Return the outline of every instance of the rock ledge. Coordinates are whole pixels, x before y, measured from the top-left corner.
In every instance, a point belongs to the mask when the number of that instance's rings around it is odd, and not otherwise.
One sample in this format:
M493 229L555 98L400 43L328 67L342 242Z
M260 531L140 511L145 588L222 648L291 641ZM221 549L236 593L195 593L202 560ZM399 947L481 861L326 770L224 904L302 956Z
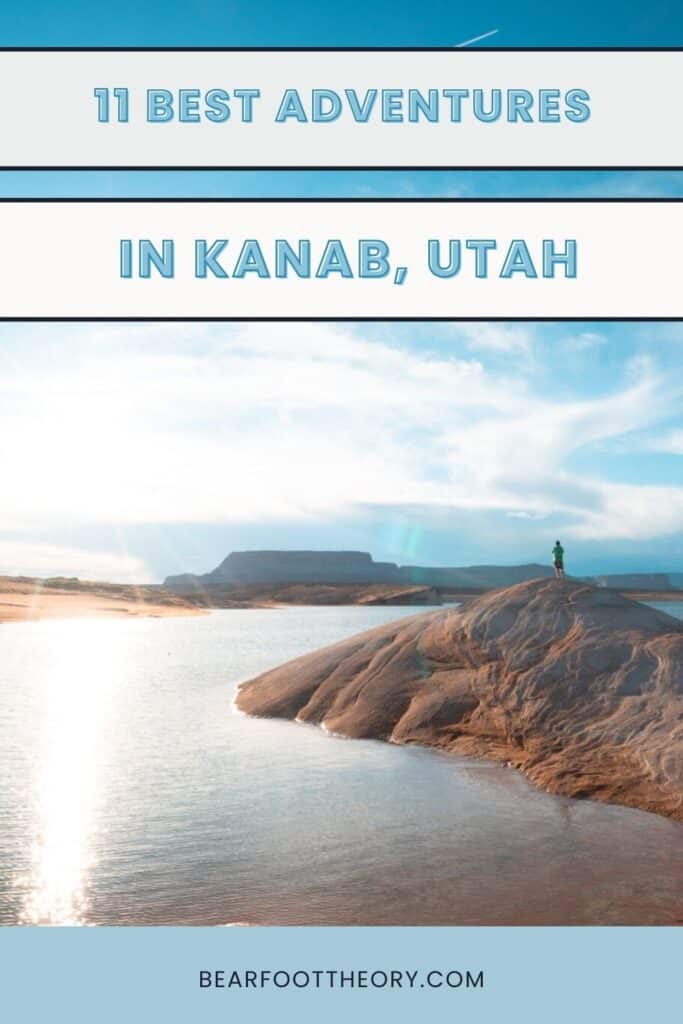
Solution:
M683 820L683 622L611 591L582 583L541 579L486 594L462 608L427 613L387 624L297 659L242 685L237 696L237 707L252 715L297 719L322 725L335 734L427 745L462 755L483 756L514 765L549 792L624 804Z

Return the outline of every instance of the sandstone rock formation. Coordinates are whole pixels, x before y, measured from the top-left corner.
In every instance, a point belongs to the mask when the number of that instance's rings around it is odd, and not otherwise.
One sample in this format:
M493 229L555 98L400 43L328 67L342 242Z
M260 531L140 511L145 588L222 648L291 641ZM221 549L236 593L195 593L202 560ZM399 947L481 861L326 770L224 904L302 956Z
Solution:
M426 613L391 623L300 658L242 685L236 703L245 713L313 722L346 737L372 737L399 743L419 743L463 755L484 756L513 765L549 792L625 804L683 820L683 622L608 590L570 581L536 580L482 596L462 608Z

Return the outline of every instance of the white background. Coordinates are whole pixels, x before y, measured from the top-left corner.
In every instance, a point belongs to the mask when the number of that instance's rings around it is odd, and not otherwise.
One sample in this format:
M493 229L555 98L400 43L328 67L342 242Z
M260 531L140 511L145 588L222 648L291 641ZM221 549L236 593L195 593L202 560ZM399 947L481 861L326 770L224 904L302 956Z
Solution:
M540 202L310 202L111 203L0 202L0 315L6 317L203 316L234 317L526 317L683 316L683 296L680 239L683 234L683 204L672 202ZM225 264L227 270L245 238L258 238L271 265L274 239L311 238L315 263L328 238L341 238L353 258L359 238L382 238L390 244L393 262L410 266L406 283L396 287L391 280L343 280L257 279L253 273L242 279L194 278L194 239L230 238ZM537 256L542 238L578 239L578 278L499 279L495 274L500 261L490 256L492 276L488 280L474 279L471 257L458 277L440 280L427 271L427 240L455 238L498 238L500 251L514 238L525 238ZM123 279L119 275L119 239L176 240L176 278Z
M0 166L159 166L313 166L404 165L487 166L683 165L683 138L676 113L683 90L683 53L666 52L511 52L455 49L443 52L44 52L0 52ZM384 124L374 116L368 124L355 124L348 113L332 124L274 124L274 116L285 88L297 88L307 97L313 87L342 91L346 86L364 93L367 88L529 88L587 89L591 96L592 117L586 123L479 123L468 117L461 123ZM223 124L145 123L147 88L261 89L253 124L243 124L234 118ZM131 94L131 119L129 124L98 124L94 87L129 87Z

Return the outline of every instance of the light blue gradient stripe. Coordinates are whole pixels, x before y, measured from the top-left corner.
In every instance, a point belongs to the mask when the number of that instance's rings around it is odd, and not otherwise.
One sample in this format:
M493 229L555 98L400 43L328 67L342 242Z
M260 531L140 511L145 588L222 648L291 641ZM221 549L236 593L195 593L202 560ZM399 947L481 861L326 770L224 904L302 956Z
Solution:
M683 171L613 172L567 171L493 171L489 172L447 171L374 171L370 172L352 171L297 172L277 171L248 172L234 171L132 171L36 171L24 172L0 171L0 198L65 198L158 197L162 198L301 197L400 198L422 197L534 197L547 198L568 197L589 198L623 197L628 198L683 196Z
M0 929L1 1019L26 1024L56 1020L77 1024L120 1024L124 1021L189 1024L237 1021L361 1022L433 1020L479 1024L507 1021L528 1024L592 1024L599 1021L624 1023L674 1020L680 1003L681 930L674 928L498 928L204 928ZM360 990L356 989L199 990L200 969L360 969L485 970L483 989Z

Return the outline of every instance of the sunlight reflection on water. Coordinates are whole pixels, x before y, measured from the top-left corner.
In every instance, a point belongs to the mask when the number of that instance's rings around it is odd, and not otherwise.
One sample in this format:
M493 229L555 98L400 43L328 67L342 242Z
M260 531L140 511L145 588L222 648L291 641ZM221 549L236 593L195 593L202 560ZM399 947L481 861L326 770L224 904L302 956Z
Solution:
M43 719L36 754L35 805L35 836L31 849L31 880L20 916L21 924L82 924L86 921L87 893L92 856L94 821L104 737L103 731L120 674L123 651L121 643L111 643L111 630L100 622L85 620L44 624L48 650L37 684L43 709ZM93 667L97 663L97 677L93 678ZM100 657L106 644L107 657Z
M0 924L323 924L674 923L682 919L680 883L683 860L683 829L671 821L627 809L549 796L500 766L372 741L337 741L315 727L245 717L230 711L237 684L269 667L372 626L415 613L413 608L329 608L227 611L190 619L53 621L0 626Z

